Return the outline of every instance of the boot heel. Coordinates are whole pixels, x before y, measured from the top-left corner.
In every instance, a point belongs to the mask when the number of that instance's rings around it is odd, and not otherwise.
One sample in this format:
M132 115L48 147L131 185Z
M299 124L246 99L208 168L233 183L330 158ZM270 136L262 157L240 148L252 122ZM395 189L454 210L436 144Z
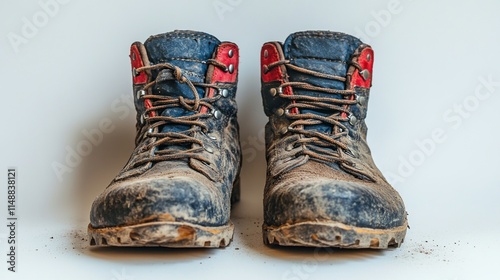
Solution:
M231 196L231 204L233 204L239 201L240 199L240 194L241 190L240 183L240 176L238 175L233 184L233 186Z

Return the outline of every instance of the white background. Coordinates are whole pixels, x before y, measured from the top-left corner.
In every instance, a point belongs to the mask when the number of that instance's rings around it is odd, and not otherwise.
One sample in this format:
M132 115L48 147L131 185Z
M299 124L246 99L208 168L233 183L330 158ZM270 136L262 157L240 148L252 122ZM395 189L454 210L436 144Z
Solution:
M0 207L2 224L6 223L6 169L11 166L18 167L18 265L16 274L7 271L7 227L0 226L0 273L2 279L230 279L488 279L499 279L500 221L499 122L500 106L499 2L493 0L472 1L390 0L368 1L258 1L242 0L178 1L121 1L73 0L44 10L38 1L2 0L0 6L0 74L2 85L0 169L2 184ZM242 201L232 209L236 226L235 239L227 249L203 250L137 249L88 249L86 233L90 204L126 162L133 147L134 129L133 111L125 108L131 105L131 80L128 53L131 42L144 40L151 35L175 29L192 29L210 33L224 41L232 41L240 45L241 59L238 97L242 142L245 154L242 178ZM266 121L260 99L259 51L265 41L282 41L292 32L312 29L331 30L354 34L372 45L375 51L374 79L367 122L369 126L368 138L376 163L405 199L411 227L402 248L388 251L359 251L291 249L274 249L264 246L261 241L262 197L265 175L262 129ZM91 146L91 151L58 176L53 165L67 164L68 151L87 141L84 132L97 129L103 120L111 122L113 130L103 133L102 140Z

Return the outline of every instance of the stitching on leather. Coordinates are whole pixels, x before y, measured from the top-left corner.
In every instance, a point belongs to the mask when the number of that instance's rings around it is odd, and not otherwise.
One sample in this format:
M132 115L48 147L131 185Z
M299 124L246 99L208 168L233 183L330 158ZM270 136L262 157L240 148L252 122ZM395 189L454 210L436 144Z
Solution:
M339 59L335 59L321 58L306 56L299 56L297 57L290 58L290 61L293 61L299 59L320 60L318 61L322 61L333 62L344 64L345 64L346 66L347 62Z
M342 35L348 35L343 33L330 34L326 33L327 34L311 34L307 33L309 34L297 34L293 36L293 39L288 45L291 45L293 40L299 38L335 38L339 41L344 42L348 42L352 40L356 41L360 39L354 38L346 38ZM344 64L347 64L347 62L342 60L329 59L325 58L320 58L304 56L300 56L296 57L290 57L290 60L299 59L297 58L311 59L323 61L336 62Z
M350 40L348 39L353 39L360 40L354 37L346 38L346 36L351 36L345 33L298 33L297 35L297 33L293 35L292 34L293 38L338 38L343 41Z
M189 38L187 39L196 38L200 39L202 38L209 39L215 42L217 42L219 41L215 38L211 36L207 35L199 34L181 33L178 33L173 36L165 35L155 36L150 38L163 38L180 39L184 39Z
M177 57L179 58L173 57L175 58L168 58L168 60L177 60L182 61L195 62L199 63L206 64L206 61L190 58L185 58Z

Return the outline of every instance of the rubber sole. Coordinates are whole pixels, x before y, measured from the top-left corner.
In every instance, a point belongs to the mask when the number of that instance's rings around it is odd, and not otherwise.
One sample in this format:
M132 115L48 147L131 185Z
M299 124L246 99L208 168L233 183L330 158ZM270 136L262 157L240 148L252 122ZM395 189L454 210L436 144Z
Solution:
M207 227L189 223L169 221L163 222L151 222L128 226L122 226L102 228L94 228L90 223L88 226L88 234L91 246L110 246L133 247L158 247L181 248L219 248L228 246L232 240L234 232L234 225L230 220L227 225L216 227ZM235 179L231 195L231 206L240 200L240 177L238 173Z
M350 226L337 222L303 222L294 224L276 227L263 225L263 235L264 243L268 245L289 246L318 247L333 247L359 249L365 248L376 249L385 249L391 247L400 247L404 240L407 228L407 224L399 227L388 229L379 229L363 228Z
M141 224L129 226L102 228L93 228L89 223L88 230L90 245L95 246L113 246L136 247L160 247L183 248L215 248L228 246L232 239L234 230L234 226L230 221L228 225L217 227L206 227L188 223L178 222L150 222Z

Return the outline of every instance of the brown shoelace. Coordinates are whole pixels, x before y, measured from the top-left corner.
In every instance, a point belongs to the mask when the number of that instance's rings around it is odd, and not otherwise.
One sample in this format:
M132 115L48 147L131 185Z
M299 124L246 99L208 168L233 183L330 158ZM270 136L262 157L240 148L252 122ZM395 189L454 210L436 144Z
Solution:
M209 160L200 154L204 149L204 145L202 141L192 136L196 132L208 133L208 129L206 124L202 120L213 116L214 108L212 104L221 98L221 94L216 94L212 97L206 97L202 98L195 87L203 87L208 92L209 87L219 91L224 88L220 85L194 82L187 78L182 69L169 63L163 63L155 65L142 67L136 69L136 73L153 70L170 70L173 77L168 77L158 74L156 79L146 84L143 89L146 92L157 83L170 80L175 80L181 83L185 83L193 93L194 99L188 99L182 96L169 96L150 94L146 94L139 97L143 100L149 100L152 104L145 111L143 115L144 123L141 132L136 135L136 143L141 142L148 138L153 138L152 142L142 147L141 152L147 152L154 148L154 155L140 160L135 163L133 167L137 167L146 163L153 162L194 158L199 160L207 164L210 164ZM175 117L169 116L163 116L157 113L172 107L180 107L187 111L195 112L193 114ZM179 132L157 132L165 125L178 125L191 126L187 130ZM205 63L213 65L222 69L228 71L227 66L213 59L209 59ZM203 107L207 107L206 113L199 110ZM168 148L168 146L177 146L174 148ZM179 149L183 146L190 148ZM161 144L162 148L158 149Z
M370 175L362 170L355 167L355 164L346 155L355 156L341 139L349 134L349 128L343 124L349 120L349 105L354 105L358 101L348 98L353 96L356 92L353 90L343 90L321 87L304 82L285 82L279 86L281 89L288 86L293 88L342 95L344 99L329 97L315 97L303 95L285 95L282 90L278 90L279 97L291 101L285 108L285 116L292 121L287 128L287 132L294 134L298 134L302 136L292 145L295 147L302 145L307 148L297 152L296 156L305 155L323 162L336 162L343 169L356 177L373 181ZM343 82L346 82L346 78L319 72L293 65L290 60L281 60L270 64L264 67L264 71L269 71L273 68L283 65L288 69L301 73L321 78ZM330 135L314 130L303 129L305 126L318 125L321 124L328 124L332 126L332 132ZM301 113L299 109L320 110L326 110L333 113L327 116L311 113ZM362 69L358 64L353 62L352 65L358 69Z

